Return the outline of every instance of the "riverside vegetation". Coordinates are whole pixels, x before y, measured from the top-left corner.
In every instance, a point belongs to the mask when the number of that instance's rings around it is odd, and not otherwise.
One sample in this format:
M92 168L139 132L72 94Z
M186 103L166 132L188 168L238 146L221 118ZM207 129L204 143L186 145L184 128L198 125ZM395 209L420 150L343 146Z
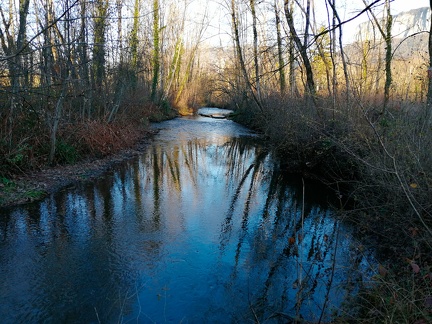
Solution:
M376 250L379 266L373 269L376 274L371 283L364 283L364 289L353 299L349 301L348 310L342 310L335 322L428 323L432 318L432 261L431 256L432 166L431 153L428 148L432 146L432 129L425 120L425 105L409 103L401 107L389 109L386 115L373 120L370 115L375 106L359 107L363 113L355 118L327 116L323 108L320 116L301 101L277 98L272 100L266 113L266 118L262 118L259 112L238 115L241 121L262 131L268 138L281 157L281 166L288 172L300 173L305 177L317 178L332 187L340 202L335 206L344 220L355 225L359 240L358 253L363 254L368 249Z
M1 43L0 146L0 203L38 199L44 195L44 187L21 184L20 179L37 170L109 156L137 143L144 137L149 122L188 113L205 104L235 110L235 120L261 132L281 157L281 168L323 181L333 188L339 201L336 207L343 218L357 228L360 254L369 249L375 250L380 265L372 269L376 274L355 297L349 300L346 309L336 311L335 322L427 323L432 321L432 120L432 88L427 73L431 53L429 49L414 51L400 55L401 47L416 38L427 44L427 31L413 32L401 40L392 35L393 18L390 0L365 1L359 15L369 14L372 35L363 35L348 47L341 42L344 26L334 0L326 0L327 22L317 24L310 0L304 8L296 1L268 1L268 6L256 1L224 1L221 10L229 20L233 46L204 46L204 29L210 24L208 14L186 35L187 1L122 1L100 0L92 2L47 0L43 6L26 0L20 0L19 8L12 7L7 15L1 6L0 39ZM424 16L430 17L430 10L424 7ZM109 27L117 33L109 34Z

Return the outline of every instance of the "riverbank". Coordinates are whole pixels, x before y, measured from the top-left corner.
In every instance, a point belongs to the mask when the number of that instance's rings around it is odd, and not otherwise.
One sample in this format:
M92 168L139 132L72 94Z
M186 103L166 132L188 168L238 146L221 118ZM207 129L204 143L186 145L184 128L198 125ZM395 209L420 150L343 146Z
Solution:
M342 322L355 319L360 323L380 322L427 323L432 322L432 176L432 157L429 149L432 144L432 129L423 116L427 113L424 106L411 104L389 109L386 115L373 115L379 109L371 106L362 110L356 115L331 113L323 109L308 106L300 100L287 102L278 99L268 104L263 119L262 112L247 110L239 117L238 121L260 130L270 141L281 157L284 169L319 179L334 189L341 202L337 206L345 222L350 222L357 230L356 236L362 247L358 254L370 248L375 251L379 266L371 267L370 271L375 274L372 282L366 283L356 298L341 313L347 312L341 318Z
M142 152L150 142L154 132L149 130L141 130L141 137L130 146L119 150L101 158L89 157L84 158L73 164L48 167L22 174L18 174L13 176L8 179L4 178L0 179L0 207L8 207L28 203L39 200L52 193L80 182L86 182L94 180L118 164L134 157Z
M24 144L20 144L17 148L0 159L0 207L5 207L28 203L39 200L52 193L65 187L73 185L78 182L91 181L99 176L115 165L140 153L150 141L154 131L150 129L150 122L159 122L177 117L178 113L174 110L150 105L136 109L136 115L134 119L127 115L122 115L112 122L108 122L101 120L83 120L70 125L66 124L59 128L54 162L50 164L48 160L48 150L46 132L42 125L35 125Z

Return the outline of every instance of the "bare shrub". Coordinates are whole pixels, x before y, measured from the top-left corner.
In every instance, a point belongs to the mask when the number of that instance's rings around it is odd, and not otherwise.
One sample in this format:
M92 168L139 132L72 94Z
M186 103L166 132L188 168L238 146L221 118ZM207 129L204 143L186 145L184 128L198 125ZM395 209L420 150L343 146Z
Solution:
M136 143L142 136L143 129L136 128L136 124L130 123L113 123L109 124L105 122L93 120L73 126L73 129L67 129L64 135L69 134L69 138L74 141L78 150L86 155L89 154L96 157L103 157L129 147Z

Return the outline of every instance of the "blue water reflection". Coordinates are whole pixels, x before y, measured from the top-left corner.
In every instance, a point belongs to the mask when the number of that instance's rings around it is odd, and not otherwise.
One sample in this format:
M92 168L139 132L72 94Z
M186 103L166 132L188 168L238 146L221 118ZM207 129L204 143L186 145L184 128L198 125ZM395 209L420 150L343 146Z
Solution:
M325 191L306 182L306 194L303 198L301 181L279 171L278 163L253 134L232 121L199 118L178 119L156 125L159 131L152 146L137 159L128 161L91 185L81 186L58 193L39 203L3 211L0 218L0 314L3 323L32 322L108 323L121 322L158 323L167 322L211 323L254 322L286 323L297 316L312 321L329 318L350 291L346 282L359 274L348 270L352 265L351 249L355 249L355 243L350 239L349 230L337 221L327 206Z

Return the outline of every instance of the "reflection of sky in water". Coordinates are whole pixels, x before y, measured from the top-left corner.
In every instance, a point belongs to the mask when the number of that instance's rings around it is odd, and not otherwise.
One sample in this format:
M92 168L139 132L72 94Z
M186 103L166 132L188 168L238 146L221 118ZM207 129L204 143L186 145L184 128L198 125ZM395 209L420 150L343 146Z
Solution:
M41 203L17 209L2 217L0 225L0 274L4 280L0 288L0 315L12 322L32 321L111 322L135 320L139 322L237 322L253 321L286 322L289 316L301 315L311 321L318 321L325 296L330 293L325 318L342 301L347 291L341 288L349 274L347 269L351 264L350 248L356 245L350 239L349 232L334 220L330 211L306 194L303 223L301 189L294 180L278 172L270 154L248 137L247 130L229 121L195 118L172 120L155 126L161 130L145 154L126 163L92 185L59 193ZM330 292L327 284L331 281L332 285Z

